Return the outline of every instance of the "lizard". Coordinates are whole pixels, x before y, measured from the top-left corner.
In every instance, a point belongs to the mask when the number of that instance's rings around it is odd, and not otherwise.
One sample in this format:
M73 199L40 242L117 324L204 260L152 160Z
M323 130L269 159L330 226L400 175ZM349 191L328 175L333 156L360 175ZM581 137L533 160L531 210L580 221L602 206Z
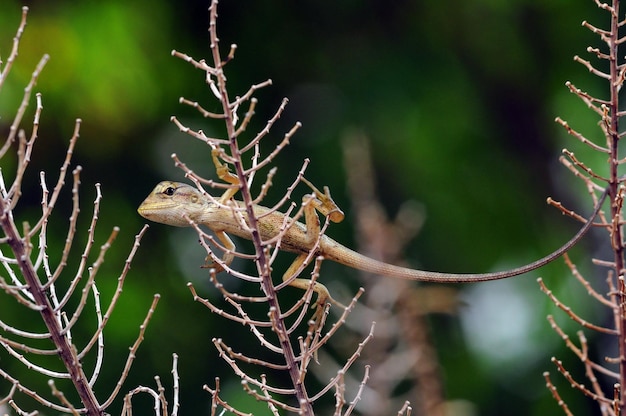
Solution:
M274 240L274 244L280 244L279 250L296 253L297 257L282 278L292 286L307 290L311 284L311 280L293 277L310 257L310 251L315 248L316 255L352 268L379 275L417 281L447 283L468 283L503 279L527 273L549 263L562 255L574 246L592 226L608 193L608 188L603 192L590 216L577 233L567 242L559 248L541 259L517 268L497 272L479 273L452 273L428 271L402 267L372 259L348 248L324 234L320 234L320 224L316 209L334 222L341 221L345 217L331 198L327 186L324 194L303 178L304 182L313 189L314 193L304 197L304 223L287 218L285 214L260 205L254 205L254 213L257 218L260 235L263 241ZM246 209L244 203L231 198L238 188L229 188L220 200L204 194L197 188L185 183L169 181L163 181L158 184L138 208L138 213L148 220L172 226L183 227L200 224L212 230L226 249L223 261L227 266L233 259L235 246L229 235L251 240L251 231L242 225L241 219L246 220ZM313 290L318 294L317 305L323 305L328 299L336 304L323 284L315 281ZM230 177L230 183L236 183L235 179ZM227 177L223 171L221 177ZM216 271L222 270L218 265Z

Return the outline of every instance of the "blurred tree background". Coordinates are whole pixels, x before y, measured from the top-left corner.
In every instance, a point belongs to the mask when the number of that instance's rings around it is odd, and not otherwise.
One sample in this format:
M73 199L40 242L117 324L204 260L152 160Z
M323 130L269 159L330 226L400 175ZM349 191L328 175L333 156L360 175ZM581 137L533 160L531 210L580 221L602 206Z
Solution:
M544 203L549 195L586 214L592 209L583 188L557 163L561 148L582 149L552 121L557 114L591 137L600 137L595 118L563 85L568 79L585 90L598 91L604 86L571 58L598 42L580 23L586 19L601 27L607 19L590 0L498 1L490 0L443 2L413 0L321 2L257 1L221 1L218 28L223 48L238 43L237 59L227 66L232 95L245 92L249 85L271 78L275 85L256 94L260 100L254 126L262 126L284 96L291 100L285 114L273 131L276 141L298 119L304 126L280 158L276 193L292 180L305 157L312 159L307 175L316 184L330 186L339 205L347 210L347 221L331 227L330 236L355 247L346 189L340 139L349 131L362 130L371 140L380 198L393 216L402 202L413 199L422 203L426 214L425 228L405 252L413 267L439 271L478 272L500 270L535 260L567 241L579 226ZM1 127L6 130L32 70L43 53L52 55L35 89L43 93L44 112L26 191L34 212L40 201L37 171L45 170L51 179L57 172L76 117L84 119L74 161L82 166L82 231L86 229L96 182L101 182L104 196L96 244L103 244L112 225L123 229L107 261L98 285L104 294L112 292L125 258L143 221L135 209L160 179L183 180L169 156L174 151L198 173L212 174L209 149L178 131L168 118L175 114L191 126L220 135L221 125L177 104L180 96L201 102L209 110L218 108L204 84L203 74L169 55L172 49L208 59L208 1L101 1L33 1L17 64L0 101ZM592 414L595 408L552 369L551 355L564 360L575 374L575 360L548 326L544 316L555 309L540 292L534 279L542 275L556 292L588 319L608 320L570 279L568 269L559 261L537 273L511 280L462 287L459 316L432 316L429 321L440 357L447 399L469 401L479 415L532 415L560 413L544 384L542 372L549 369L561 393L577 413ZM194 302L184 284L191 280L211 291L200 268L203 258L194 232L154 224L145 236L108 334L107 369L96 389L104 396L112 387L154 292L163 295L127 385L149 384L156 373L170 387L171 352L180 354L182 414L206 414L211 397L200 389L204 382L212 386L214 377L232 378L209 341L223 332L225 323ZM0 16L0 54L7 57L23 3L3 0ZM64 240L67 214L62 205L52 228ZM597 356L611 353L614 346L590 333ZM321 281L354 279L355 271L337 268ZM232 404L241 401L237 379L224 387L232 389ZM604 282L601 272L581 261L580 268ZM576 328L556 311L565 328ZM4 359L2 365L19 366Z

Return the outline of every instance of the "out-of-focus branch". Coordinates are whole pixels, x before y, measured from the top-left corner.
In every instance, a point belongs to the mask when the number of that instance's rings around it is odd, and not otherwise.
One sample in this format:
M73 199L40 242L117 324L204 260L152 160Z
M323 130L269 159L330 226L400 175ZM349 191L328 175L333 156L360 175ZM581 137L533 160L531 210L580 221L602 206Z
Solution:
M454 313L456 308L456 294L453 288L438 286L427 286L416 288L408 282L401 280L381 280L379 276L362 276L362 282L370 296L363 302L369 310L367 315L379 323L394 316L398 322L394 325L385 325L386 328L397 328L397 330L375 338L360 360L372 366L368 383L369 393L377 395L376 405L359 410L364 414L376 415L401 406L408 399L414 402L418 414L435 416L444 414L443 388L438 371L438 361L436 351L430 340L428 326L425 320L426 314L434 312L445 313ZM405 203L394 221L389 221L383 207L378 200L368 141L360 132L352 131L344 135L343 152L357 234L356 241L360 244L359 251L382 261L397 264L402 262L402 253L406 245L420 230L423 220L423 214L415 203ZM399 383L408 381L413 388L402 396L396 397L395 392ZM403 360L403 365L396 365L396 359Z

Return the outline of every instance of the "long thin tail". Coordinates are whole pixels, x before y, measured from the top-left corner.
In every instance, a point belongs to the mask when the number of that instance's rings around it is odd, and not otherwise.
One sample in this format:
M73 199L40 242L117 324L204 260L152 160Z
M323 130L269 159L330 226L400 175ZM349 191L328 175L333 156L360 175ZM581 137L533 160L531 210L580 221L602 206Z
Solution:
M592 226L608 194L607 186L596 205L594 211L582 228L566 243L558 249L546 256L536 261L520 267L508 270L497 272L475 274L465 273L448 273L425 271L396 266L375 260L353 251L332 240L326 242L329 248L324 250L324 257L330 260L346 265L346 266L375 274L411 280L447 283L465 283L496 280L521 275L541 267L560 257L576 244ZM341 253L339 255L333 253Z

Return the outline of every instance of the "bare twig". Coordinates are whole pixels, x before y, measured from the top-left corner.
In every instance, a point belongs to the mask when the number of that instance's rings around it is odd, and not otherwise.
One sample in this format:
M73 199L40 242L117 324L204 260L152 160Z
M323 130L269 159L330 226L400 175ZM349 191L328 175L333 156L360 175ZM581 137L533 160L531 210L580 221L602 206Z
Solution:
M37 65L26 87L5 141L0 151L0 158L8 154L9 150L15 149L16 170L15 176L9 185L0 174L0 261L6 276L0 276L0 287L8 296L8 302L15 301L15 307L36 312L46 328L39 332L25 331L0 319L0 327L4 332L0 339L0 345L14 361L20 362L34 375L50 378L48 384L50 391L47 395L33 390L4 369L0 369L0 377L12 385L11 389L0 401L9 404L19 415L36 415L38 411L28 412L20 403L20 394L28 396L49 410L66 414L100 416L112 402L127 376L148 322L156 305L156 298L142 326L137 340L133 346L117 387L107 402L101 405L93 389L104 363L104 329L121 292L123 282L146 227L138 235L118 281L118 287L104 316L101 309L101 296L97 286L97 275L113 242L119 231L119 227L114 227L109 237L100 248L95 260L90 259L96 239L96 228L102 197L100 185L96 184L96 197L89 227L84 233L86 240L75 274L68 280L64 280L66 267L70 260L73 243L80 233L77 229L80 202L79 191L81 166L75 167L72 172L72 208L65 242L48 234L48 227L72 162L72 156L79 136L81 120L77 119L53 189L49 191L45 173L39 173L41 192L41 212L34 225L24 221L20 230L15 221L15 215L21 212L22 186L39 133L40 120L44 106L41 93L37 93L31 133L29 139L21 125L37 79L49 58L45 54ZM27 10L25 6L9 59L0 73L0 88L3 86L18 54L19 41L26 25ZM81 347L82 340L75 340L71 331L80 323L87 320L91 303L97 327L87 344ZM59 263L52 264L48 251L61 248ZM56 379L70 380L66 387L71 393L58 390ZM36 361L39 356L49 356L45 366ZM83 367L85 362L94 363L90 372ZM55 356L61 366L49 366ZM96 344L96 352L86 357ZM17 146L12 146L17 136Z
M292 201L292 194L301 182L309 183L303 176L309 161L305 160L295 179L276 202L266 202L277 170L269 166L289 143L300 126L299 121L266 153L262 152L261 140L270 140L269 132L283 113L289 100L285 99L259 132L248 138L243 137L249 126L258 103L254 95L259 89L271 85L271 79L251 86L243 95L231 100L224 67L233 59L236 46L232 44L227 58L223 59L217 34L217 1L213 0L209 10L210 60L197 59L175 50L172 54L204 72L209 94L221 104L221 110L206 111L195 99L181 98L180 103L197 109L202 116L224 122L226 137L210 137L200 130L194 130L172 116L172 122L184 133L207 144L220 180L204 178L197 174L174 154L174 162L208 199L226 212L231 212L236 224L253 243L254 253L240 252L225 235L210 235L195 221L187 220L197 233L210 261L208 273L210 279L223 297L227 306L221 307L211 300L200 296L193 285L188 285L195 301L202 302L212 313L247 326L259 345L280 356L272 362L232 350L224 338L214 338L214 344L222 358L241 379L244 390L256 399L266 403L271 414L277 414L282 409L305 415L313 415L313 402L334 388L340 388L341 379L334 379L316 394L309 394L305 380L309 364L316 361L320 349L342 325L361 292L356 295L350 305L345 307L336 322L330 324L329 305L322 305L320 299L313 300L321 285L318 281L322 260L317 254L318 245L328 225L329 218L321 225L316 220L317 226L309 236L311 243L309 252L299 256L283 275L282 283L273 283L273 265L285 243L284 238L293 227L302 227L301 219L308 221L316 196L304 196L302 204ZM216 276L221 269L244 284L256 286L262 295L251 296L227 291ZM286 373L291 381L291 386L279 387L270 384L265 376L253 377L245 370L244 364ZM276 236L264 238L258 220L278 212L284 217ZM214 389L206 388L212 395L214 415L219 407L235 414L243 414L220 398L219 379ZM245 273L230 266L234 258L254 262L256 273ZM286 301L283 294L289 286L296 285L305 291L296 301ZM258 316L249 309L250 304L263 304L267 306L266 315ZM222 196L213 196L206 192L203 186L223 191ZM284 400L285 395L295 398L295 405ZM269 208L259 212L254 207L261 204ZM302 277L312 262L313 268L306 278ZM316 308L315 314L309 319L311 304ZM358 353L346 361L349 368ZM242 118L238 113L245 108ZM235 194L240 201L234 202Z

